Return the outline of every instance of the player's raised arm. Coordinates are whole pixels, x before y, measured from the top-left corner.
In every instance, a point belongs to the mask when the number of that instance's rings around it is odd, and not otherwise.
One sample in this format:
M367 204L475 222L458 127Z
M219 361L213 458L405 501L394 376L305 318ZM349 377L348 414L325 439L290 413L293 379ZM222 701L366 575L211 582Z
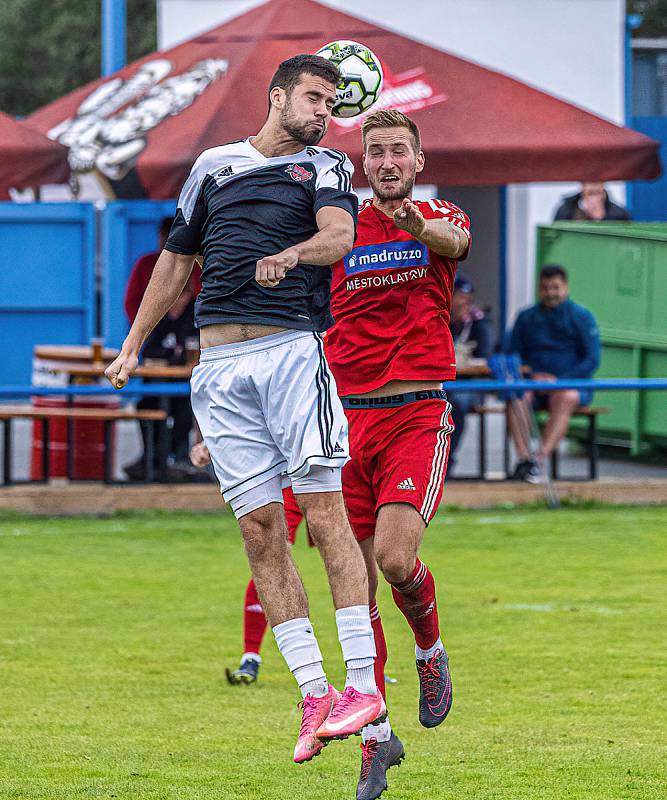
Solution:
M256 281L266 287L275 287L285 276L287 272L299 264L330 266L343 257L352 249L358 212L358 200L352 189L353 165L344 154L334 150L325 150L322 155L327 161L327 166L319 171L316 179L313 206L318 232L308 240L288 248L280 253L262 258L257 262Z
M336 207L323 207L316 213L316 220L319 230L313 237L275 255L264 257L257 262L256 279L259 284L268 288L277 286L289 271L300 263L313 265L330 266L347 254L352 248L354 240L354 218L346 211Z
M394 211L393 217L397 227L408 232L437 254L450 258L459 259L466 254L470 243L470 238L466 223L467 217L460 211L463 225L459 226L455 217L455 213L444 207L436 207L436 217L428 219L424 216L417 205L412 200L405 198L399 208Z

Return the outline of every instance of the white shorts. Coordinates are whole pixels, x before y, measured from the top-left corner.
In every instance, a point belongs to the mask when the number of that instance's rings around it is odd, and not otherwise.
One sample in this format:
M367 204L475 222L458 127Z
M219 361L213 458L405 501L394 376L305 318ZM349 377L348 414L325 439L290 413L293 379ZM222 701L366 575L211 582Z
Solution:
M277 475L283 476L284 484L307 475L313 465L340 469L349 459L346 417L337 393L336 385L325 358L322 338L317 332L287 331L244 342L205 348L191 378L192 407L211 458L223 497L228 502Z

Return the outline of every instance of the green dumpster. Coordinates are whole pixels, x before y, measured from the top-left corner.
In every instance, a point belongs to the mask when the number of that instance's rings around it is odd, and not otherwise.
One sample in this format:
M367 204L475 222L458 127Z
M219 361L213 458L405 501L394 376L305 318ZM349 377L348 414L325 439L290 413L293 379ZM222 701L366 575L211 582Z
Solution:
M651 378L667 376L667 223L616 223L561 222L538 227L536 261L537 273L543 264L561 263L569 272L571 299L593 311L600 328L602 351L601 366L595 377L634 377ZM610 407L611 413L599 419L600 441L629 447L634 455L645 449L667 446L667 400L662 392L598 392L593 404Z

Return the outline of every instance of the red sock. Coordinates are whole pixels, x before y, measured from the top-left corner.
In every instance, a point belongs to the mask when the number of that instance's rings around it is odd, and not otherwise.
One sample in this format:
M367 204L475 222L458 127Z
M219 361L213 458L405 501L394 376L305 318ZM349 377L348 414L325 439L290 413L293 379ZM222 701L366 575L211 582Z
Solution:
M414 633L416 644L423 649L427 649L433 646L439 637L439 627L435 591L435 584L432 572L417 558L415 570L407 581L401 584L391 585L393 597L398 607L405 617Z
M376 657L374 665L374 671L376 684L386 701L386 691L384 674L387 657L387 649L380 614L376 603L374 600L369 607L371 623L374 635L376 650Z
M261 645L266 628L267 622L255 586L254 582L251 578L246 589L244 608L243 630L244 640L244 653L260 653Z

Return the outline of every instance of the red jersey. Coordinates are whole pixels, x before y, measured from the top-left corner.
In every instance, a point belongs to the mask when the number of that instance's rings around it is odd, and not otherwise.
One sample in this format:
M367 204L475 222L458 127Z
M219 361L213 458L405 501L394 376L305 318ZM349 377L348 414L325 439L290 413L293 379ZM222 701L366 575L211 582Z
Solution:
M457 261L437 254L406 232L396 227L392 219L366 200L359 211L356 239L352 251L333 266L331 309L336 322L326 335L327 359L336 380L339 395L362 394L376 389L393 380L445 381L456 377L456 369L453 340L449 328L451 302ZM470 223L466 214L453 204L438 199L415 202L426 219L445 219L464 231L470 244ZM469 247L460 260L467 256Z

